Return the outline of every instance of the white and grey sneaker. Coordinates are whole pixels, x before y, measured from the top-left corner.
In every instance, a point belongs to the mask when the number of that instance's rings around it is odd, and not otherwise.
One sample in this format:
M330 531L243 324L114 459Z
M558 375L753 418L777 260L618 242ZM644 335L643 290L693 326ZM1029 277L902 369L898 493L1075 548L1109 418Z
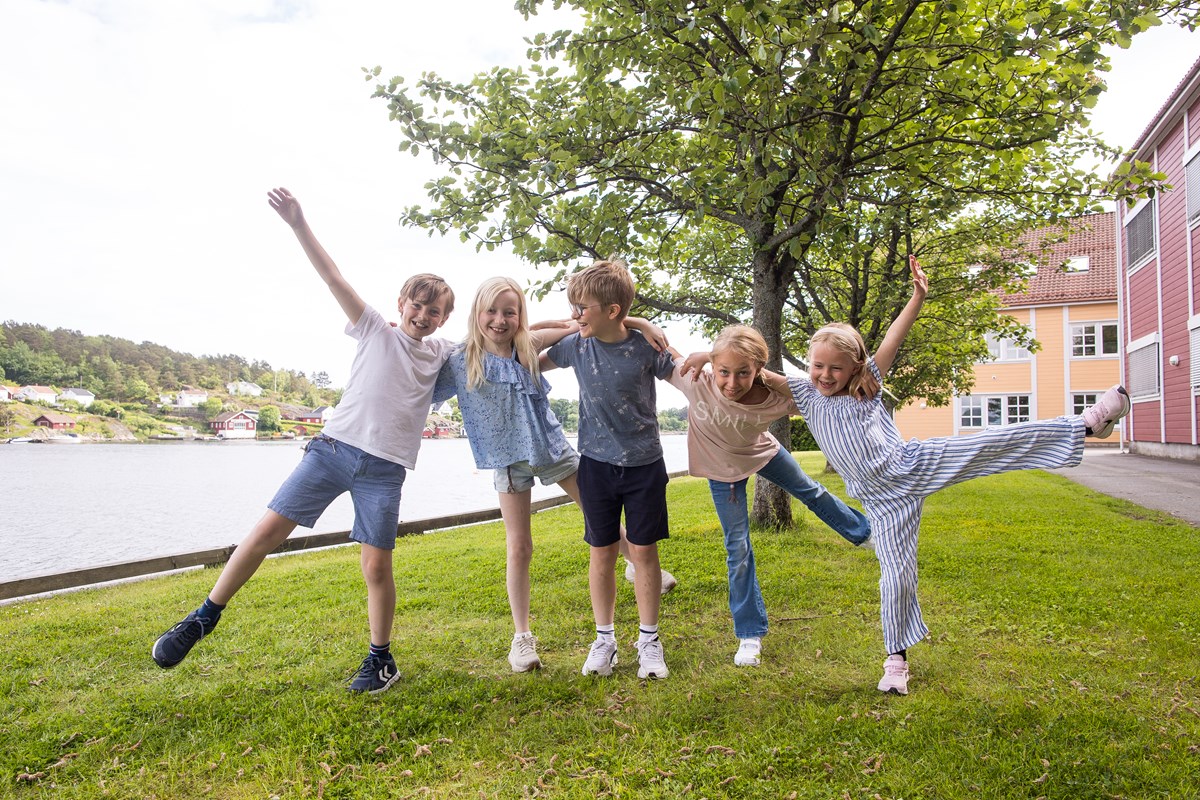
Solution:
M514 673L520 673L532 671L541 667L541 662L536 650L536 639L532 633L527 632L514 636L508 656L508 660Z
M611 676L614 666L618 663L617 648L615 637L607 636L598 636L592 644L586 661L582 669L582 675L588 675Z
M664 657L661 640L656 638L649 641L639 641L637 645L639 666L638 677L642 679L650 678L659 679L667 678L669 672Z
M677 586L677 580L672 574L665 570L661 570L661 582L660 595L666 595ZM625 575L625 579L630 582L635 582L636 570L632 562L626 561Z

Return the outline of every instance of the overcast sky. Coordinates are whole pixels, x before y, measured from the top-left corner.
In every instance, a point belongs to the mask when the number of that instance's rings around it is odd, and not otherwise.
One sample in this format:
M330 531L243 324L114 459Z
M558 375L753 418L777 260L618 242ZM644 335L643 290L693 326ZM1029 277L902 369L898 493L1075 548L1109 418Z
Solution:
M152 342L196 355L230 353L305 372L328 371L336 386L345 383L354 349L339 308L308 264L290 231L266 204L267 189L285 185L300 199L313 230L362 297L388 315L404 278L418 270L440 273L455 287L459 307L442 331L450 339L463 337L476 284L501 273L527 283L533 269L505 253L476 253L474 246L398 226L403 207L426 200L422 184L438 173L426 159L398 153L401 134L360 69L380 65L384 76L405 75L410 85L426 70L461 79L498 64L518 65L524 61L524 36L569 25L568 17L548 12L525 22L506 0L442 0L437 3L364 2L360 0L88 0L82 1L0 0L0 318ZM1200 52L1200 35L1162 26L1136 39L1130 51L1118 51L1093 125L1110 143L1128 148ZM537 318L566 315L566 299L559 294L534 309ZM702 345L678 322L667 329L684 353ZM574 381L558 372L549 374L556 396L575 397ZM660 408L684 405L681 395L661 384Z

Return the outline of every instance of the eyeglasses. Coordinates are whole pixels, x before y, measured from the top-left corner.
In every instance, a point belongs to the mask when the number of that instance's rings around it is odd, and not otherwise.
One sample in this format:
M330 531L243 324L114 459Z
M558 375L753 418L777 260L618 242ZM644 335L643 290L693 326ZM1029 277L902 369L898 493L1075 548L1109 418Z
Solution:
M577 316L582 316L585 310L589 308L596 308L601 307L602 304L595 304L585 305L573 303L569 303L569 307L573 314Z

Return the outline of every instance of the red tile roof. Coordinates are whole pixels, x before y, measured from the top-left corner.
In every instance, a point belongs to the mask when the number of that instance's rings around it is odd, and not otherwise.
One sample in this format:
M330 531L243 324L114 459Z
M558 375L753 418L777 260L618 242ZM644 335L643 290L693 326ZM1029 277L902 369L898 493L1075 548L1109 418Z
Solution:
M1117 266L1114 212L1107 212L1076 218L1073 222L1075 228L1066 241L1049 245L1046 256L1038 259L1038 273L1029 277L1027 290L1021 293L1001 295L1002 303L1007 307L1088 302L1115 301L1117 297ZM1062 231L1061 227L1046 227L1031 232L1020 238L1031 249L1039 249L1039 243L1047 234ZM1079 256L1088 256L1090 266L1086 272L1067 272L1062 269L1062 261Z

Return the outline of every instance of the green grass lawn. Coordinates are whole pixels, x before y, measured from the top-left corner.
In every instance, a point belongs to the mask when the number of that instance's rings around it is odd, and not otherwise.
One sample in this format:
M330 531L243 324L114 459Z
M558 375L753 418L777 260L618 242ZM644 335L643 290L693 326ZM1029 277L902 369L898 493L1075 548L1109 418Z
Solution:
M504 590L504 530L495 523L400 541L395 553L399 600L394 650L405 678L378 698L351 695L343 689L366 647L365 595L355 547L271 559L231 604L218 629L173 671L158 670L148 654L156 636L201 601L216 575L206 570L0 607L0 797L114 798L518 798L1195 798L1200 790L1200 568L1195 527L1089 491L1058 476L1029 471L975 481L935 495L926 505L921 548L921 595L931 638L910 650L910 696L877 693L883 655L878 617L878 569L871 552L852 548L804 511L801 531L755 534L756 556L772 627L759 669L734 667L721 535L704 480L679 478L671 483L672 535L659 551L681 586L664 600L661 627L671 677L658 683L636 679L633 585L620 581L617 620L621 663L609 679L585 678L578 673L593 635L580 516L572 505L545 512L534 519L533 612L543 670L514 676L505 660L512 628ZM820 454L804 454L801 464L819 476Z

